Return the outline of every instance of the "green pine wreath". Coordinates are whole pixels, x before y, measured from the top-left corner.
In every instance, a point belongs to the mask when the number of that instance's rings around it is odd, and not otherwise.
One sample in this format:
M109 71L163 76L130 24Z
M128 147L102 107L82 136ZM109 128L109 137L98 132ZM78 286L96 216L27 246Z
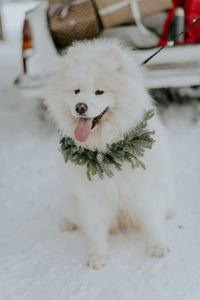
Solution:
M77 165L86 165L87 169L87 176L90 181L92 181L92 176L97 174L102 180L105 173L108 177L112 177L114 175L110 168L111 166L115 166L116 170L122 170L122 163L126 161L130 163L133 168L137 168L141 167L145 170L145 164L137 157L141 157L144 155L145 149L151 149L153 144L156 141L151 137L156 131L147 131L147 121L154 116L154 111L153 109L146 112L145 113L142 121L134 128L130 132L124 136L124 139L116 143L110 144L112 145L107 144L107 152L100 152L97 150L93 151L84 147L76 145L73 139L65 136L60 141L61 149L64 159L66 163L70 161Z

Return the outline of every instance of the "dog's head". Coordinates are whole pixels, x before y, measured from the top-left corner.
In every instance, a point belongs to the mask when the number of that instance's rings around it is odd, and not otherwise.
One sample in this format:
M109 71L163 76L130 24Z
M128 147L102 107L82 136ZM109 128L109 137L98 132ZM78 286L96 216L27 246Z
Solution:
M91 148L95 148L104 151L107 143L112 143L117 141L140 120L145 108L148 108L150 102L146 92L143 87L139 67L135 61L132 51L121 47L116 41L104 40L97 40L92 42L76 43L69 49L65 59L65 65L63 70L51 78L48 83L47 96L47 103L63 134L73 138L79 143Z

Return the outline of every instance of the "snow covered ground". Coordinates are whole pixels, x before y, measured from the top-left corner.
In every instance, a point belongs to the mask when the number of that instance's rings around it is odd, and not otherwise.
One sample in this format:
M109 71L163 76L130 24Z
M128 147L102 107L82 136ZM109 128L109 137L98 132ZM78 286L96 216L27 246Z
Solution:
M175 218L166 222L167 240L171 251L162 259L145 257L143 243L139 234L122 234L112 237L110 243L110 259L107 267L97 271L88 269L84 264L86 253L84 236L79 232L59 232L58 225L60 217L59 202L62 195L57 160L59 155L58 148L58 135L55 129L46 118L36 97L29 92L23 93L12 85L13 79L21 72L19 43L13 36L9 36L8 41L0 43L0 300L110 300L172 300L177 299L200 300L200 163L199 155L200 147L200 120L194 121L195 111L195 106L190 104L182 106L172 105L162 113L163 120L166 125L173 155L174 167L174 174L177 196L174 205L177 213Z

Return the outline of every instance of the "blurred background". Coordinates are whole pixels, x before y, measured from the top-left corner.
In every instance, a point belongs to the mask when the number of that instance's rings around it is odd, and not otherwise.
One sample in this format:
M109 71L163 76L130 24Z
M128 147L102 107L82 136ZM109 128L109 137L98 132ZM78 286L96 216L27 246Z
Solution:
M199 199L200 161L199 157L200 143L200 22L177 38L178 34L200 17L200 0L97 0L93 1L87 0L12 1L0 0L0 265L0 300L51 299L134 299L167 299L199 299L200 254L200 203ZM142 243L139 236L127 234L111 237L111 259L107 268L96 272L89 271L82 263L85 257L85 247L84 238L79 232L65 233L59 231L58 226L61 214L60 203L63 194L58 162L61 155L59 151L59 133L49 116L43 96L43 88L48 77L62 67L66 50L74 40L88 39L101 37L117 38L128 44L134 51L136 59L141 63L158 50L160 46L168 45L142 69L145 85L156 102L169 139L173 165L173 178L176 188L176 200L174 204L177 216L167 223L167 238L171 251L163 260L151 260L144 256ZM174 43L166 44L175 39Z

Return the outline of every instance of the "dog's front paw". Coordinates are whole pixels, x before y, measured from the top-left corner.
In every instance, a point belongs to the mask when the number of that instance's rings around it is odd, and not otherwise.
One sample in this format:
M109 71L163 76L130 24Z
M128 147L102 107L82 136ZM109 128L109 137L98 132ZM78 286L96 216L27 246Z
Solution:
M105 266L107 264L108 258L107 256L93 255L89 255L87 259L86 264L87 266L93 269L99 269L101 267Z
M71 231L76 229L76 225L73 223L69 221L64 217L63 217L60 222L59 225L59 227L61 231L65 231L67 230Z
M148 256L150 256L159 257L157 258L163 257L166 253L166 251L169 251L167 247L163 244L159 243L158 244L150 245L146 248L146 252Z

